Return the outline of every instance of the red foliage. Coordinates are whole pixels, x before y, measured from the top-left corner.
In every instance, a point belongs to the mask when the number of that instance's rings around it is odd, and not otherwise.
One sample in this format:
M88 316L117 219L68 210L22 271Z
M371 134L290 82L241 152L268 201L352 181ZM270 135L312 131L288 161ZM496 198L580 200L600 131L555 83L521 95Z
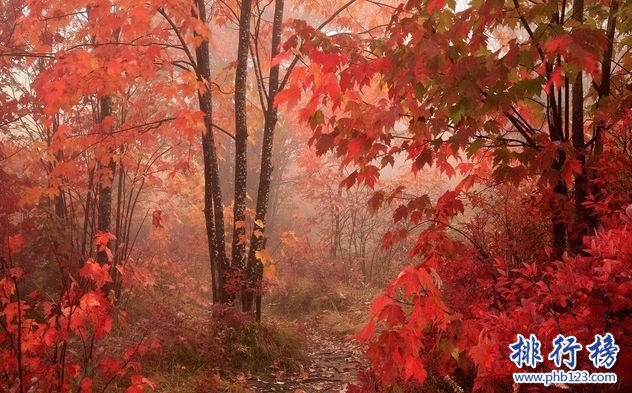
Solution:
M371 309L372 319L358 338L368 344L367 354L382 386L414 379L423 383L429 370L435 375L466 375L475 372L474 388L490 391L499 384L512 384L511 373L518 371L509 359L507 345L514 340L517 333L534 333L543 342L543 354L551 349L551 342L558 333L576 336L579 342L591 343L595 334L612 333L621 348L631 348L632 304L632 285L630 269L632 259L631 230L623 223L617 227L602 230L599 234L585 239L586 255L553 262L534 261L512 269L500 257L488 266L463 244L457 244L463 251L449 261L435 256L427 257L423 264L405 269L383 294L376 298ZM613 369L627 387L630 383L629 365L632 355L629 351L621 351ZM596 371L585 356L580 358L578 368ZM438 289L438 279L432 267L439 265L442 290ZM555 368L552 363L546 362L539 371ZM461 380L462 385L468 386L468 380ZM459 270L450 268L457 263Z
M128 392L143 392L146 386L152 386L151 382L140 375L140 357L150 349L156 347L156 343L142 341L123 351L122 355L108 354L103 345L104 339L111 333L115 314L113 304L104 291L104 286L112 281L109 272L109 265L101 265L89 259L79 271L79 282L69 276L70 284L63 290L56 302L36 290L25 296L23 288L28 285L25 272L14 263L20 257L18 245L25 241L18 235L13 235L5 257L1 257L0 294L0 363L2 367L2 385L10 391L23 392L29 391L92 392L93 380L100 380L100 390L107 388L115 379L128 378Z
M610 64L612 60L604 49L615 27L616 5L596 3L579 11L602 22L569 24L558 18L567 3L548 2L555 11L517 0L512 7L495 1L472 2L463 11L439 1L408 1L398 5L383 37L367 40L351 34L328 35L297 22L296 35L290 42L309 58L311 64L294 73L288 91L277 100L290 100L302 90L310 93L300 116L313 130L312 141L320 155L332 150L344 165L352 166L342 186L365 184L373 189L382 169L400 159L410 163L410 171L420 176L428 166L458 184L433 199L426 190L394 208L394 221L405 228L391 231L383 238L386 247L416 231L417 237L408 254L418 265L405 268L371 307L372 319L358 338L366 343L374 379L367 379L367 391L382 391L396 384L435 383L445 377L471 391L511 390L511 374L519 370L510 362L508 345L519 334L537 334L546 352L556 334L574 335L586 345L598 334L612 333L622 348L631 348L630 335L632 325L630 219L623 211L630 202L630 74L619 70L607 76L626 88L604 90L599 63ZM621 381L615 388L625 392L631 388L630 351L622 352L613 370ZM572 99L573 111L582 116L570 118L571 86L575 92L578 70L593 83L584 83L582 97ZM382 190L370 200L372 210L389 205ZM585 357L580 360L580 369L592 369ZM547 370L553 365L546 361L540 369ZM628 26L616 25L616 29L627 32Z

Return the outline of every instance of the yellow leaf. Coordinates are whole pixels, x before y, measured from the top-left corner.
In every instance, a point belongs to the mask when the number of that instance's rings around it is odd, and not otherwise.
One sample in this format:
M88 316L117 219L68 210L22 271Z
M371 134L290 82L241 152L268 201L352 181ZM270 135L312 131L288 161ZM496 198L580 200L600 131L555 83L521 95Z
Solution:
M268 265L273 263L273 260L271 256L268 251L264 249L265 250L256 251L255 254L256 258L260 261L261 261L264 266Z
M281 242L285 245L289 245L298 241L297 237L293 231L287 231L282 234L281 238Z
M87 292L80 300L80 304L81 306L84 310L90 307L96 307L100 305L101 304L98 298L95 294L94 292Z
M264 267L264 274L265 278L269 279L273 279L276 275L276 268L274 264L270 264Z
M260 219L258 219L254 221L256 225L260 228L264 228L264 222Z

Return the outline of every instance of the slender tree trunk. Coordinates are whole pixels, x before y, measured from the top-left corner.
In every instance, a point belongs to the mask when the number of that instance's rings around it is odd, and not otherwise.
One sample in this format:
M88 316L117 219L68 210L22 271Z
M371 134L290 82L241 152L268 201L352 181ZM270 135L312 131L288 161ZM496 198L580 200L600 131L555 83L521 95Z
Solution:
M206 132L202 137L202 141L204 156L204 174L205 182L204 209L206 225L207 239L209 250L209 258L211 274L211 282L212 302L225 301L222 295L220 301L220 292L224 292L219 287L223 286L223 280L217 281L217 273L218 269L223 277L224 272L223 266L217 266L216 261L215 242L216 236L214 210L212 179L212 175L211 171L212 165L212 161L209 153L214 147L212 142L209 137L210 132Z
M552 203L552 233L553 257L558 260L561 260L566 249L567 222L563 214L563 206L568 194L567 186L561 176L561 170L566 160L566 154L562 149L558 149L558 156L551 168L560 174L554 188L554 195ZM564 133L563 118L561 104L556 98L555 89L552 88L547 97L548 107L547 117L550 137L551 141L560 143L564 141ZM547 76L552 73L553 67L553 63L547 63Z
M265 222L268 208L273 168L272 160L275 130L278 119L278 113L274 101L279 88L279 64L271 68L269 76L269 84L267 106L264 122L264 129L261 159L261 167L256 206L256 219L252 233L247 266L247 281L253 288L245 293L244 299L244 311L252 311L252 299L256 296L256 314L258 321L261 316L261 285L263 270L261 263L256 256L256 252L263 249L265 242L264 236L265 230L265 225L257 224ZM271 58L277 57L279 49L283 17L284 0L276 0L273 21Z
M81 245L81 256L80 265L82 266L85 260L89 253L87 250L88 240L88 236L89 232L91 232L89 228L90 224L90 217L92 214L92 207L94 180L94 166L88 170L88 190L86 196L84 211L84 219L82 236Z
M248 133L246 100L247 88L248 61L250 37L251 0L242 0L240 10L238 47L237 52L237 64L235 80L235 164L233 221L232 255L232 269L241 269L245 268L246 234L245 224L246 218L245 214L247 187L247 153Z
M586 201L588 193L588 182L584 149L585 149L584 132L584 104L583 81L583 73L580 71L572 85L572 144L577 155L576 158L580 163L581 167L581 171L575 178L575 225L573 233L570 237L570 245L571 251L575 254L579 253L582 248L583 237L587 234L588 224L588 211L584 203ZM572 18L580 23L583 23L584 0L575 0L573 3L573 11Z
M110 232L112 215L112 182L113 184L116 168L116 164L112 157L110 157L108 165L102 169L106 169L105 173L100 173L99 180L98 209L97 207L97 230L100 232ZM106 95L100 99L100 122L103 123L107 117L112 116L113 110L112 96ZM102 251L97 251L97 261L102 264L108 262L108 257L106 252ZM109 132L112 130L107 130L103 129L102 132ZM111 248L111 243L106 246ZM104 179L105 175L108 177Z
M613 48L614 39L617 21L617 15L619 7L619 0L613 0L610 5L610 9L606 31L608 42L605 50L601 68L601 82L598 90L597 109L601 106L604 99L610 96L612 66ZM598 119L594 128L593 135L594 140L591 161L599 157L603 151L603 134L607 126L606 119ZM587 232L592 233L598 226L598 217L594 215L589 216ZM597 202L602 198L601 193L596 185L591 185L591 192ZM589 172L589 179L594 178L596 174Z
M208 40L204 40L196 49L196 60L198 72L198 78L207 84L205 90L198 92L199 107L204 114L205 133L202 137L202 144L204 160L205 198L205 208L204 208L210 259L211 271L215 273L216 277L212 277L212 283L214 287L213 292L213 300L223 303L230 302L230 296L225 290L225 280L229 267L225 247L223 205L221 191L219 184L219 174L217 154L214 139L212 117L212 97L210 83L210 56L208 44ZM198 16L202 23L206 23L206 12L204 0L197 0Z
M123 255L119 252L121 245L128 243L128 239L123 234L122 228L124 196L125 174L125 166L119 161L118 179L117 186L116 212L115 233L116 238L115 245L117 253L112 264L111 276L115 290L119 285L119 281L121 278L120 274L116 266L127 256ZM123 153L123 147L121 146L119 150Z
M610 9L607 25L607 30L606 32L608 41L602 62L602 75L601 82L599 86L597 107L601 105L600 104L604 98L610 96L611 75L614 38L616 27L619 4L619 0L611 0ZM601 154L603 150L603 132L606 127L606 122L601 118L597 123L594 136L595 140L594 147L594 154L597 155Z

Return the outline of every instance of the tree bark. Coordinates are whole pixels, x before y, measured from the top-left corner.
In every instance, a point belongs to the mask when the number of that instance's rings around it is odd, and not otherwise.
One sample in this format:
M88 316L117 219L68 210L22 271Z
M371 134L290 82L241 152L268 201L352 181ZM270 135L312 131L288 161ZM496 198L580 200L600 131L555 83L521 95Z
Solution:
M264 125L264 129L261 159L261 166L256 205L256 218L251 238L247 266L247 281L250 287L244 295L244 311L252 311L252 300L256 297L256 316L258 321L261 316L261 282L263 278L263 266L256 256L257 251L261 251L265 243L265 226L257 223L265 223L268 207L273 169L272 161L275 129L278 119L278 112L274 102L279 86L279 65L277 64L270 69L268 94ZM283 17L284 0L276 0L273 21L271 57L273 59L278 55L281 36Z
M559 146L557 158L551 168L559 174L557 181L554 187L554 195L551 207L552 209L552 235L553 257L558 260L561 260L566 249L567 225L566 219L562 213L564 202L567 198L568 194L567 186L561 176L561 171L566 160L566 154ZM555 89L552 87L547 97L547 119L551 141L560 144L565 140L563 120L562 105L556 98ZM546 73L550 76L553 70L553 63L546 62ZM555 23L555 16L554 16L551 23Z
M225 280L229 267L225 247L223 205L221 191L219 184L219 174L217 154L214 139L212 118L212 96L210 84L210 57L208 40L204 40L196 49L197 77L206 84L204 91L198 91L198 98L200 110L204 113L205 132L202 137L202 144L204 160L205 202L204 210L210 261L213 299L214 302L228 303L231 299L225 288ZM204 0L196 0L198 16L201 22L206 23L206 12Z
M235 79L235 91L234 95L235 105L235 165L234 194L233 217L234 215L232 246L232 269L241 269L245 268L246 235L245 224L246 218L245 214L247 187L247 153L248 133L246 100L247 88L248 60L250 37L251 0L242 0L240 9L238 45L237 54L237 65Z
M610 96L612 65L613 49L617 20L617 15L619 7L619 0L613 0L610 5L610 10L606 29L606 33L608 42L604 54L601 67L601 82L598 89L598 97L595 109L599 109L605 98ZM607 121L602 118L597 120L593 133L594 142L593 145L591 162L600 156L603 151L603 134L607 127ZM599 223L597 215L591 215L588 220L587 227L587 232L591 233L597 228ZM597 202L602 199L601 192L597 186L591 185L591 192ZM594 177L597 174L589 172L589 179Z
M584 104L583 81L583 74L580 70L574 82L572 84L572 112L571 116L572 120L572 144L577 155L576 158L580 163L581 167L581 171L575 178L575 191L574 195L575 203L575 227L572 236L570 236L570 249L575 254L579 253L582 249L583 237L587 234L589 213L583 202L586 202L588 193L588 180L586 166L584 132ZM583 24L584 0L574 0L572 12L573 10L572 18Z
M85 204L84 211L84 219L82 232L81 249L81 258L80 263L82 267L84 262L90 253L87 249L89 238L88 240L89 226L90 222L93 215L92 206L93 199L93 195L92 191L94 186L94 166L88 170L88 185Z
M619 4L619 0L612 0L608 19L606 32L608 41L602 62L601 82L599 86L597 107L599 107L604 97L608 97L610 93L611 75L614 38L616 27ZM599 155L603 150L603 132L606 127L606 123L603 119L599 119L595 128L594 154Z
M97 217L97 230L100 232L110 232L112 213L112 182L113 184L116 168L116 163L111 156L108 164L105 168L107 172L99 174L99 183ZM100 122L103 123L107 117L112 116L113 110L112 96L106 95L100 98ZM106 251L97 251L97 261L102 264L108 262L108 257ZM110 132L110 130L102 130L102 132ZM108 243L107 247L112 246ZM104 180L104 176L108 178Z

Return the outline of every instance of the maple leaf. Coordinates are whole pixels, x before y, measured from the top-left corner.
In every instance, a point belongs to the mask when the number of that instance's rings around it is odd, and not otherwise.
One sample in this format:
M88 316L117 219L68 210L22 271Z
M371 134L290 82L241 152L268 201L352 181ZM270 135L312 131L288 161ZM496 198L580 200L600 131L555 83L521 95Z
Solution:
M112 251L108 246L111 241L116 240L116 236L109 232L103 231L98 231L94 236L94 242L98 252L105 252L109 261L113 261L113 255Z
M338 64L342 61L344 61L343 56L339 53L328 53L317 51L315 51L310 54L310 58L321 66L323 72L330 73L336 71Z
M391 326L403 323L406 319L403 309L399 305L395 304L389 304L384 307L378 316L379 320L384 320Z
M101 288L107 283L113 282L109 272L111 266L107 264L101 265L93 260L87 260L84 264L80 270L79 273L81 277L88 279L92 281L96 284L97 288Z
M258 260L265 266L270 265L268 264L273 264L274 262L271 255L270 254L267 250L263 249L264 250L259 250L255 252L255 255Z
M98 295L93 291L89 291L81 297L80 302L81 307L85 310L87 310L90 308L97 307L101 305L101 301Z
M362 330L357 336L359 341L364 342L366 342L373 334L374 333L376 324L375 319L371 318L364 328Z
M385 197L385 192L383 191L375 191L371 197L368 202L369 210L372 212L377 212L380 208L381 207Z
M301 89L296 85L290 85L276 94L274 102L274 105L277 106L287 103L288 109L292 109L296 105L301 94Z
M473 187L478 176L476 175L469 175L459 182L459 183L455 188L456 191L459 192L463 191L467 191Z
M432 166L433 160L433 154L432 150L428 149L425 149L421 151L421 152L417 157L414 162L413 167L413 172L415 172L423 168L425 165Z
M408 267L401 271L396 280L392 283L390 288L394 288L398 286L404 286L404 293L407 295L412 295L418 293L419 289L421 289L421 283L419 280L419 275L416 269L411 267Z
M19 303L15 302L14 303L10 303L3 307L5 308L1 310L4 315L6 320L9 324L16 320L18 315L18 304Z
M363 182L371 189L373 189L376 181L379 177L379 169L372 165L366 165L358 175L357 178L358 183Z
M545 48L548 53L559 53L563 54L566 52L573 41L571 35L567 34L562 34L549 41L545 44Z
M552 87L556 87L556 88L561 86L563 82L563 69L560 67L556 67L551 74L549 79L544 88L544 90L548 95L550 92Z
M574 159L567 159L564 163L561 172L561 176L563 181L568 185L572 183L574 175L581 174L583 169L583 165L581 161Z
M353 159L358 157L363 146L364 142L364 138L362 137L356 137L352 139L347 143L347 154L349 158Z
M289 57L294 53L290 50L284 50L286 51L282 51L272 59L270 66L273 67L278 65L283 61L289 59Z
M340 182L340 186L348 189L352 187L355 184L358 177L358 171L356 170L350 174L343 180Z
M385 307L393 303L393 300L391 296L387 294L379 294L374 300L370 310L371 314L372 314L379 317Z
M417 380L418 382L423 383L427 377L427 373L421 361L418 357L408 356L405 360L405 373L404 375L405 379L409 380L413 378Z

